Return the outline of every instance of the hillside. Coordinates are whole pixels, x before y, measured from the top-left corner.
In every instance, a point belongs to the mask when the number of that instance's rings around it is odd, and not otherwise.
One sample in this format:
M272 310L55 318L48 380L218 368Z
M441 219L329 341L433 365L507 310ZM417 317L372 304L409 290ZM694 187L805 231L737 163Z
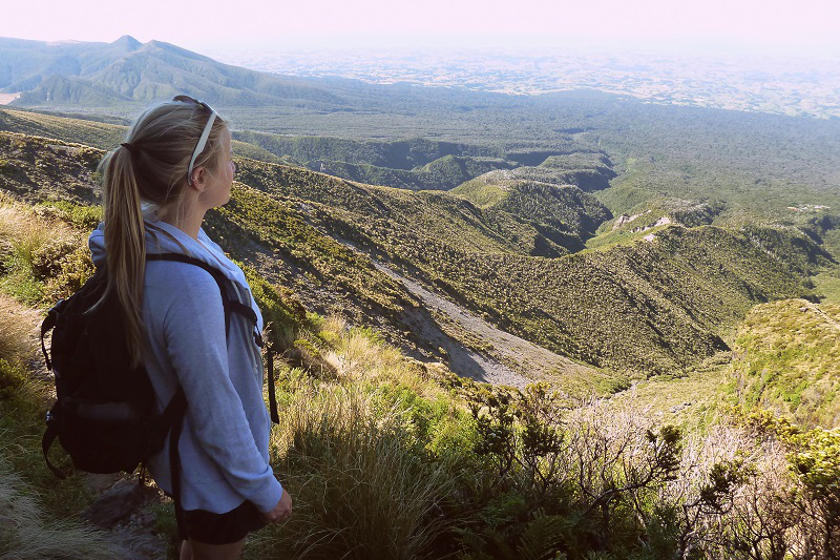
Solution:
M486 319L496 327L587 364L633 375L682 370L727 346L722 337L757 302L806 294L803 281L832 259L811 238L794 230L665 227L656 231L650 239L573 254L610 213L593 198L576 188L525 182L491 184L506 195L477 206L460 196L426 191L416 192L357 184L296 168L243 159L238 162L238 186L231 204L210 217L211 230L235 243L238 258L257 267L266 278L286 284L309 309L325 312L338 307L428 355L441 350L411 336L404 310L418 307L418 301L405 287L377 270L370 258L384 262ZM95 199L91 182L100 151L10 133L1 137L5 190L31 199L57 197L88 204ZM468 345L480 350L482 343L461 334ZM50 166L37 163L44 153L52 154ZM527 374L528 366L522 362L514 368Z
M754 307L736 331L728 390L738 401L749 407L760 406L780 415L792 417L799 425L833 427L840 423L840 402L837 398L840 378L840 344L840 309L837 305L825 304L818 305L804 300L786 300Z
M494 158L466 158L447 155L416 169L409 170L393 169L362 164L350 164L342 162L315 160L307 162L306 166L312 170L364 183L416 190L428 189L441 190L448 190L489 170L510 168L511 164L503 160Z
M107 150L112 148L124 140L128 126L92 120L88 118L76 118L5 107L0 110L0 131L7 131L48 138L52 138L72 143L76 143ZM233 139L232 146L238 155L264 161L275 162L280 161L275 155L254 145Z
M727 346L720 338L757 302L807 293L803 283L807 277L833 258L797 229L780 233L770 229L738 230L710 227L665 229L651 239L598 251L551 258L533 257L537 245L523 245L524 240L547 238L512 235L510 213L494 207L482 209L447 195L372 188L313 175L305 178L287 168L246 162L241 169L241 180L276 197L292 196L332 208L323 222L325 228L357 244L369 253L389 261L436 290L440 290L455 301L481 313L495 325L558 352L594 365L622 370L656 372L681 369Z
M607 189L609 179L615 176L610 161L605 155L582 144L567 143L554 150L539 150L416 139L387 141L375 140L362 141L327 137L289 137L249 131L235 132L235 138L259 147L279 157L317 171L363 183L416 190L430 189L447 190L478 177L487 180L498 176L505 179L524 178L557 184L574 184L585 190ZM528 162L536 162L540 167L527 167ZM492 172L502 170L501 174Z
M344 306L349 314L363 314L371 320L401 311L404 305L411 308L413 299L406 291L378 271L368 262L308 225L304 214L292 205L277 203L238 183L234 189L231 207L257 209L262 213L249 216L246 212L233 216L225 209L210 217L208 228L239 242L234 256L252 264L261 264L267 277L285 279L295 273L289 281L305 301L318 301L318 309L325 311L333 305ZM84 207L98 202L99 190L96 184L96 167L104 152L94 148L12 133L0 133L0 176L2 180L2 190L30 203L61 200ZM273 227L274 236L270 238L261 230L266 227ZM271 225L255 219L271 215Z
M343 204L368 205L365 191L381 193L392 206L388 213L425 208L426 233L447 236L453 227L474 230L474 242L481 251L529 252L542 245L533 241L541 237L533 227L504 214L489 217L486 224L458 199L449 197L434 204L436 195L357 185L300 169L239 159L240 179L246 183L261 184L252 180L260 171L270 170L287 184L287 196L273 198L240 182L235 183L230 204L207 215L206 229L230 248L231 254L283 289L296 309L343 315L378 330L409 353L423 359L465 356L451 367L460 374L483 379L487 367L512 370L509 375L519 375L523 368L519 362L506 367L488 354L483 342L470 333L453 330L445 318L435 315L434 309L424 307L405 285L379 270L371 257L350 246L331 227ZM97 165L103 153L96 148L14 133L0 133L0 174L3 191L30 203L65 200L81 208L98 203ZM303 191L319 191L325 204L290 196L296 187ZM553 245L552 254L565 254L566 249ZM508 235L522 237L518 243L510 242ZM439 219L441 211L449 215L451 221ZM379 221L387 221L384 212Z
M785 436L765 434L759 439L752 427L729 420L709 425L707 434L686 433L657 414L598 401L569 399L537 384L521 390L484 386L455 377L440 364L424 364L407 358L369 329L351 327L342 318L296 314L287 297L251 270L246 269L256 299L268 319L289 329L276 342L283 351L275 389L282 408L282 423L271 433L271 465L295 501L295 515L281 527L268 527L247 540L247 556L256 560L276 559L279 553L318 560L448 558L455 554L499 560L548 557L648 560L652 557L680 557L688 548L705 556L744 560L741 531L755 531L771 520L781 531L749 540L760 551L795 548L805 541L820 555L834 546L835 533L793 512L830 507L832 499L818 492L838 471L826 454L836 442L830 431L800 432L789 426ZM71 476L60 482L46 469L39 442L51 384L35 357L38 311L8 295L10 274L20 284L67 289L90 273L89 260L44 260L60 244L81 242L95 210L61 202L34 207L4 198L0 202L0 243L4 268L0 272L0 368L0 501L4 512L0 554L17 558L162 560L176 557L179 543L171 503L157 490L139 485L133 476L94 476L71 471L68 457L55 448L52 459ZM53 300L55 293L39 293L34 305ZM662 510L689 513L662 517ZM808 469L817 460L817 475Z
M559 233L575 236L579 241L584 242L595 234L596 229L603 223L612 217L608 209L595 198L575 186L554 184L522 180L494 180L485 177L463 184L451 191L452 194L463 198L484 209L492 208L503 211L538 224L546 231L555 230ZM575 251L584 248L580 245Z

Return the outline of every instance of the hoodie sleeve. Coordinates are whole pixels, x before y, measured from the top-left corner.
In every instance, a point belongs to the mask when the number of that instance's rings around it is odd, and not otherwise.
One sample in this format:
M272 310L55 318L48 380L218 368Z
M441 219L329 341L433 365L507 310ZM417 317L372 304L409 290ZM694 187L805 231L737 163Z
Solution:
M210 275L194 267L173 265L169 269L172 284L182 288L170 290L173 296L163 322L166 349L188 401L187 415L201 445L214 460L231 486L246 499L252 501L260 511L271 511L280 500L282 489L271 468L259 450L250 429L243 405L230 376L223 305L218 286Z
M100 222L97 228L90 234L88 242L89 248L91 252L92 260L97 268L101 266L106 260L104 232L104 223Z

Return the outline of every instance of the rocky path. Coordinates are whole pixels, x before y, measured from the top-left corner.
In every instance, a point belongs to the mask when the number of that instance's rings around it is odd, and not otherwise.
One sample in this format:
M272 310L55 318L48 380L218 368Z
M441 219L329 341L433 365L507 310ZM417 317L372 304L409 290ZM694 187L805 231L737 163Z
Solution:
M436 325L418 324L418 334L425 336L448 351L450 358L450 367L455 373L468 376L483 382L521 387L538 380L555 380L559 377L574 376L592 377L599 375L594 370L509 333L496 328L452 302L428 290L417 282L402 275L381 263L373 261L377 269L399 281L430 310L467 334L470 338L479 340L492 350L482 354L458 344L451 344L451 337L440 332ZM450 338L449 345L443 337Z
M80 514L82 518L104 532L114 548L114 552L122 560L167 560L167 545L163 536L157 533L153 506L162 502L163 497L160 491L148 485L139 485L137 477L121 475L97 475L85 473L78 473L83 476L89 490L100 495L97 499Z

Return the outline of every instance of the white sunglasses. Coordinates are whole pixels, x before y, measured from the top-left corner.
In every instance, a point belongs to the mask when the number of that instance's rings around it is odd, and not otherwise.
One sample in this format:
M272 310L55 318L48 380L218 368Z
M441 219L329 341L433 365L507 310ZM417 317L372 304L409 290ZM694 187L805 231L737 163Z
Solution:
M194 167L195 161L205 148L214 122L217 116L217 112L205 103L185 95L180 95L173 98L173 101L188 103L193 103L199 105L211 113L203 131L193 152L189 165L187 178L190 185L192 184L192 174Z

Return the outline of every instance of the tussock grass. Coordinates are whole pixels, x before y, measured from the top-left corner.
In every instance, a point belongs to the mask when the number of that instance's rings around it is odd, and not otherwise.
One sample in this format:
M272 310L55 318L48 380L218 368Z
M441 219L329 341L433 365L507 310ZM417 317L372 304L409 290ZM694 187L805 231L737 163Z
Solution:
M334 368L339 379L343 381L362 382L370 384L396 383L421 395L431 397L442 396L443 392L437 384L429 382L427 367L414 360L407 358L396 348L386 343L371 329L355 327L351 328L343 317L331 316L322 321L317 336L330 346L322 355L323 360Z
M56 219L45 216L39 216L25 207L13 202L7 198L0 198L0 290L10 295L20 302L30 305L42 304L45 294L45 284L62 269L62 262L68 254L72 254L85 245L81 234ZM52 296L62 292L60 288L51 287L46 293Z
M64 241L73 236L73 231L54 222L40 219L35 215L22 208L7 201L0 200L0 238L10 240L13 245L14 253L19 257L31 262L33 256L36 251L51 242Z
M113 559L115 552L107 544L102 534L70 519L50 520L42 512L37 499L33 496L29 485L4 461L0 459L0 558L11 560L76 559L82 560ZM5 452L0 448L0 454Z
M280 466L284 481L295 500L295 515L284 527L263 531L253 544L253 553L259 558L273 558L293 552L294 557L318 558L399 559L417 558L431 546L445 527L437 504L450 490L451 484L443 471L431 462L420 441L413 437L406 424L406 418L396 409L385 410L375 406L371 396L351 387L331 386L297 392L287 407L283 423L283 439L288 439L289 446Z
M13 363L23 363L33 358L37 348L36 338L37 334L37 326L40 321L40 317L37 312L22 305L7 295L0 293L0 358Z
M453 490L455 482L427 447L427 424L418 425L419 408L437 398L448 401L444 389L429 379L425 367L384 343L371 329L350 327L343 318L333 316L324 318L312 317L312 331L301 329L294 344L304 347L312 360L308 370L287 367L279 380L282 421L272 436L273 462L295 502L295 515L282 527L269 527L254 536L249 544L249 558L273 558L284 556L314 558L403 559L423 557L449 527L439 504ZM321 362L331 368L331 375L325 377Z

